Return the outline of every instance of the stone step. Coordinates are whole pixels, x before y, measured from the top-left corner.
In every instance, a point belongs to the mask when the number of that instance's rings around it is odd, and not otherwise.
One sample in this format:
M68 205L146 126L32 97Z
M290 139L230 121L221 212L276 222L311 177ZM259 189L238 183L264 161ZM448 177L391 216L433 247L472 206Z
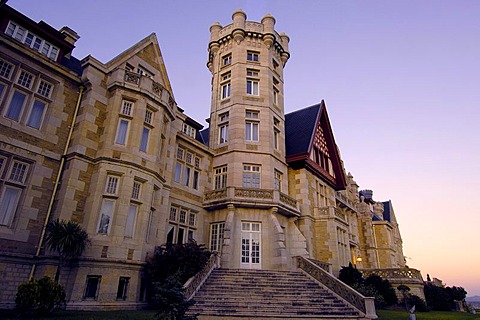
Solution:
M198 314L200 319L326 319L343 319L348 320L360 318L357 311L301 272L295 271L287 271L228 269L215 269L194 297L196 304L191 307L188 314Z

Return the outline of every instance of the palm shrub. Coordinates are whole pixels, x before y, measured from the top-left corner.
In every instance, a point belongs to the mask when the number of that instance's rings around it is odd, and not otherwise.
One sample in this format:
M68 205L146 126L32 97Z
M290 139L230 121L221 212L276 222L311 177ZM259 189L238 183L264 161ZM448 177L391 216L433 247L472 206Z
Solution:
M59 255L59 263L55 277L55 281L58 281L60 274L60 270L62 265L71 263L75 259L81 256L86 249L90 245L90 241L88 237L88 233L76 222L56 219L48 224L46 230L45 243L48 248Z

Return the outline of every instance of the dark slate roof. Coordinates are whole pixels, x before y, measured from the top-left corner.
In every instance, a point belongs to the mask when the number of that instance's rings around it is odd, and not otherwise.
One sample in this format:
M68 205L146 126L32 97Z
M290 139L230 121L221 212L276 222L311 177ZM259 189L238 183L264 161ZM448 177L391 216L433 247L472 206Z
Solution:
M380 219L381 218L376 215L373 215L372 220L375 221L383 221Z
M61 58L60 64L66 67L74 72L79 75L81 75L83 71L82 70L81 61L76 58L72 56L70 58L66 58L65 56Z
M387 201L383 202L384 208L384 210L383 214L384 220L391 222L391 212L392 206L391 201Z
M314 133L317 116L320 110L321 104L317 104L312 106L286 114L285 117L285 131L286 157L309 152L310 140Z
M209 146L209 127L205 129L204 130L198 131L197 136L197 140L204 144L204 145Z

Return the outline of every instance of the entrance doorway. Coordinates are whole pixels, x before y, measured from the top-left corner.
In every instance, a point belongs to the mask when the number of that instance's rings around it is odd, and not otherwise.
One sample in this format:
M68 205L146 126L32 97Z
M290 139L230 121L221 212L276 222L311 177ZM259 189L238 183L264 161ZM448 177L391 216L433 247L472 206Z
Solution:
M255 222L242 222L241 243L241 268L252 269L261 269L261 223Z

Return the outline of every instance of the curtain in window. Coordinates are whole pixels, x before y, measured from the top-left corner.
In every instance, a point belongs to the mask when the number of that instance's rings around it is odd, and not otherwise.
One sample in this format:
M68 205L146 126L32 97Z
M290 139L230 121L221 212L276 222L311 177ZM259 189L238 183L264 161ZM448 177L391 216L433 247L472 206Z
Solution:
M126 120L120 120L118 129L116 143L125 145L126 141L128 126L128 121Z
M6 187L0 201L0 225L10 225L12 219L16 209L20 193L20 190L14 188Z
M133 205L130 205L127 217L125 228L125 237L133 237L134 232L134 228L137 212L137 206Z
M26 95L21 93L17 91L15 91L13 95L8 109L6 115L7 117L16 121L19 121L21 113L26 96Z
M140 148L141 151L146 152L147 150L148 143L150 130L149 129L144 127L143 130L141 139Z
M27 125L34 128L39 129L41 124L42 119L46 104L38 100L35 100L28 120Z

